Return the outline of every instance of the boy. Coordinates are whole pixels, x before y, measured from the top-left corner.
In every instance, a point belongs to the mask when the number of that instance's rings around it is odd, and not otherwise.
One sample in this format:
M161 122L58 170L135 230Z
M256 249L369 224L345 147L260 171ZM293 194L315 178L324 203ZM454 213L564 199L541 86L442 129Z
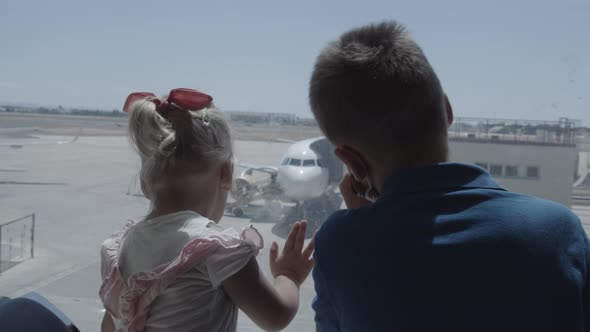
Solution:
M316 234L313 273L317 296L313 304L318 331L590 331L590 244L578 218L564 206L534 197L509 192L500 187L485 170L472 165L447 162L447 129L453 119L452 110L436 75L419 47L396 22L386 22L351 30L323 50L317 59L311 79L309 95L311 108L323 132L336 147L335 153L348 166L349 174L341 182L341 192L349 209L332 214Z

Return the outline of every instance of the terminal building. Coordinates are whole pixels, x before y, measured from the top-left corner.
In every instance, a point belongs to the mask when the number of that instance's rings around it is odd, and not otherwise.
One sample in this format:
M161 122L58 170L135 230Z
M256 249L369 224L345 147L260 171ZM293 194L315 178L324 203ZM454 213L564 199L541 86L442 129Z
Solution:
M577 122L564 118L554 122L546 121L514 120L475 118L456 118L449 131L449 139L450 161L473 163L488 170L501 186L511 191L524 193L552 200L570 206L572 202L572 185L576 176L578 165L577 160L578 156L575 141L576 126Z

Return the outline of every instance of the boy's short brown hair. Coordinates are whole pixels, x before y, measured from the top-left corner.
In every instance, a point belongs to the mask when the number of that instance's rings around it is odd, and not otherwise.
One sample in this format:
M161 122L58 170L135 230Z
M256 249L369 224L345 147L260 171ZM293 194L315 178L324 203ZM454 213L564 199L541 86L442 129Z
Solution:
M386 161L420 158L423 153L443 152L446 157L446 121L444 95L438 78L419 46L410 39L403 26L395 22L383 22L351 30L327 46L318 57L311 77L309 95L311 109L325 135L336 144L351 144L363 149L375 160Z

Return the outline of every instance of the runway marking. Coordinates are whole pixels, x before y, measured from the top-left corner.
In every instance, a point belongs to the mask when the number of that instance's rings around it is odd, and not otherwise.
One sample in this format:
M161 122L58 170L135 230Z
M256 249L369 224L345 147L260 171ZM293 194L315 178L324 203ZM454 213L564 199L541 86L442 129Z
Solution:
M42 295L46 298L55 304L56 303L72 303L74 302L79 303L92 304L100 306L102 310L102 301L96 296L95 298L81 297L71 296L49 295Z
M20 289L14 293L11 297L17 297L24 294L35 291L48 285L54 282L69 276L77 272L100 262L100 260L95 260L91 262L86 264L76 264L72 266L41 281Z
M67 185L67 183L59 182L35 182L17 181L0 181L0 185L4 184L5 185Z

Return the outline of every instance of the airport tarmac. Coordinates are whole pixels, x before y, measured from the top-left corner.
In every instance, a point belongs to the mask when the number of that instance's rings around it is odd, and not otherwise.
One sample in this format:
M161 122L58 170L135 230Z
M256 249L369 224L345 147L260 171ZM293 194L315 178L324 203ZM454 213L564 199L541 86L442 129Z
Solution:
M38 291L61 309L84 331L98 331L102 312L102 306L98 297L100 282L99 248L102 241L124 225L127 219L141 217L149 207L148 201L144 198L126 194L138 172L139 160L130 148L126 137L119 136L106 137L81 137L74 144L25 146L21 149L0 148L0 183L10 182L14 184L0 184L0 224L33 212L36 216L35 241L35 257L11 268L0 275L0 295L12 297L31 291ZM288 144L244 141L236 141L235 148L237 157L242 160L263 165L277 165ZM314 294L312 282L310 278L302 287L301 310L287 331L313 330L313 317L310 304ZM269 276L268 259L268 247L273 240L284 241L271 232L274 223L255 223L265 240L266 248L262 250L258 258L263 271ZM250 220L225 216L220 224L224 226L239 229L248 225ZM239 331L259 331L245 316L240 316ZM72 139L66 136L42 136L37 142L49 142ZM19 137L19 144L27 140Z
M124 225L127 218L138 218L145 214L149 207L147 199L126 193L134 190L134 179L138 173L139 161L124 136L112 136L98 137L85 136L70 144L25 146L21 149L0 148L0 223L32 213L36 214L35 244L35 257L11 268L0 275L0 295L14 297L34 290L45 296L74 321L82 331L98 331L102 315L102 305L97 295L100 284L100 265L99 248L102 241ZM289 143L242 141L236 141L235 149L238 160L264 165L277 165ZM312 281L309 277L302 287L300 310L293 322L285 331L314 331L313 312L310 306L314 293ZM268 249L271 242L277 239L281 245L284 239L272 233L274 224L270 222L258 222L254 224L264 237L266 246L259 256L259 263L266 274L270 275L268 264ZM248 225L251 220L225 216L219 224L238 229ZM586 231L590 231L590 207L573 207L584 223ZM238 331L258 331L251 321L241 313ZM36 142L51 142L71 139L71 136L41 136ZM1 142L9 142L12 138L5 138ZM21 143L25 138L18 138Z

